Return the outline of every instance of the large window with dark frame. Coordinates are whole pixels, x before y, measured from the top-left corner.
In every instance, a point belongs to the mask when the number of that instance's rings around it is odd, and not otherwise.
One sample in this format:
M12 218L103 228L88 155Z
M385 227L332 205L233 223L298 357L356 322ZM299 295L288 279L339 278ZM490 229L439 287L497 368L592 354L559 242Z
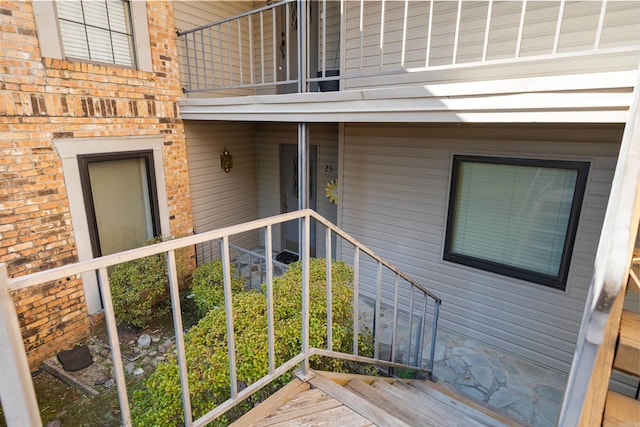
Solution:
M136 66L135 61L132 24L129 0L57 0L56 5L64 53L66 57L133 67Z
M566 283L589 167L587 162L523 159L455 155L453 161L444 254L446 260L564 290Z
M149 240L160 236L160 224L153 156L151 151L132 152L86 155L78 157L81 181L93 253L95 257L111 254L142 246Z

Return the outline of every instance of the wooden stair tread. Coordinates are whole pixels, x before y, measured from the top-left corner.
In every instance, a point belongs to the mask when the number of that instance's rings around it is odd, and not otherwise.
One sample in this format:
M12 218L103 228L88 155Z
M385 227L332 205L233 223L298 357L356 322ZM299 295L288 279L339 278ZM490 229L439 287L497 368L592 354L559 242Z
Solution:
M349 408L358 413L375 424L381 426L400 426L405 427L410 425L391 415L384 409L374 405L367 400L326 378L319 374L315 374L309 381L311 385L321 390L330 396L339 401Z
M436 421L422 415L412 409L412 402L408 402L404 400L392 400L388 394L380 390L357 379L353 379L347 384L344 387L366 399L373 404L384 409L396 418L400 419L410 425L415 426L443 426Z
M614 361L614 369L639 377L640 377L640 314L629 310L623 310L620 325L620 334L619 341Z
M640 401L625 396L611 390L608 390L606 400L602 426L605 427L636 426L640 425Z
M433 397L433 394L440 393L434 390L432 393L424 393L422 390L398 383L391 385L381 382L376 382L371 385L394 396L398 399L413 403L410 409L430 418L443 425L456 425L474 427L493 425L499 425L495 419L484 419L480 421L471 415L473 410L465 411L463 406L454 409L441 401Z
M490 423L490 425L517 427L521 426L514 421L503 416L484 406L479 403L462 396L438 383L428 381L414 380L410 382L411 387L416 388L424 393L429 394L433 397L447 403L451 407L455 410L466 407L468 407L463 410L474 409L473 415L478 421Z
M297 396L310 388L309 384L295 378L261 403L243 416L231 425L233 427L255 425L270 415L279 408Z

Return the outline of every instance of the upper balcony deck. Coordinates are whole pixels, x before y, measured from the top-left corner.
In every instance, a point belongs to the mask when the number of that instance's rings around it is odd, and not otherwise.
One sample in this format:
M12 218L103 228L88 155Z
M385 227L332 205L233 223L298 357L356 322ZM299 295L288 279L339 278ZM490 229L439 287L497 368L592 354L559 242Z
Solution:
M179 32L181 77L186 99L181 102L181 112L186 119L290 121L485 121L625 122L640 59L640 3L633 1L409 1L284 0L249 10L258 3L236 2L235 15ZM197 22L187 18L188 3L175 2L176 26L183 29ZM232 2L209 2L210 16L221 16L224 5Z

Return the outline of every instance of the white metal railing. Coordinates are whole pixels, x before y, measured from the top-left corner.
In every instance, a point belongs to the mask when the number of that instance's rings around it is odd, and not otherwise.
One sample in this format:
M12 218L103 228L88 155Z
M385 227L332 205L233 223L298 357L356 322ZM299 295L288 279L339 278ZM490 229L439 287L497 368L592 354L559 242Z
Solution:
M312 210L302 210L273 217L181 238L15 278L8 278L5 266L0 264L0 336L3 344L0 348L1 375L0 394L8 425L41 425L17 317L9 292L93 271L99 274L100 286L113 361L114 373L123 425L130 426L132 422L116 323L109 283L108 268L121 263L158 254L166 254L178 361L185 426L202 426L218 417L255 392L294 367L301 365L299 376L304 378L309 372L309 357L319 355L373 364L379 366L408 369L432 374L437 325L441 300L395 267L371 251L346 233ZM175 251L210 241L221 241L221 256L223 263L224 288L230 375L230 398L198 419L193 420L187 375L186 352L182 324ZM242 390L238 390L236 368L231 282L229 237L255 230L264 233L266 264L266 288L268 328L268 374ZM273 304L273 281L272 226L286 222L300 220L302 277L302 308L301 349L299 353L279 366L275 365L275 342ZM380 305L383 269L395 278L390 287L395 288L393 340L394 347L398 333L398 308L401 283L407 284L410 291L409 314L421 312L418 342L420 357L408 357L399 361L391 354L388 361L379 358L380 336ZM332 287L331 278L333 251L333 234L340 240L343 250L353 249L353 317L354 321L353 352L349 354L337 352L332 347ZM325 228L326 235L327 348L311 348L309 344L309 249L311 221ZM365 256L376 265L374 286L377 296L374 325L374 358L358 355L359 323L359 288L367 272L361 266L361 259ZM431 316L430 355L425 368L422 361L422 350L428 312Z
M622 2L603 0L582 3L563 0L544 2L527 1L509 2L489 0L480 2L433 0L375 1L319 0L314 2L298 0L283 0L267 6L179 33L182 40L185 58L183 80L185 93L245 88L281 87L298 82L297 56L310 68L305 80L307 91L316 91L320 85L341 80L441 69L458 68L485 63L503 63L605 52L622 52L640 49L640 29L631 17L638 10L630 9L626 12L619 7L633 7L631 2L624 6ZM297 19L307 19L309 13L320 16L317 26L311 26L302 47L296 47Z

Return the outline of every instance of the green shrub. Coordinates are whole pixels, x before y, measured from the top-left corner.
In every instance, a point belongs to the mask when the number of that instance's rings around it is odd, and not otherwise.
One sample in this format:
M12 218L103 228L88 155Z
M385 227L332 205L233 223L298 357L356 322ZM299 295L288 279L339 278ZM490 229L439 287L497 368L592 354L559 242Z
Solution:
M168 271L165 253L155 255L115 265L109 275L109 279L116 320L119 324L127 324L139 328L148 327L151 320L167 313L171 309L167 303L169 284ZM184 248L176 251L176 262L177 274L180 281L184 281L185 269L183 257L185 253ZM145 246L161 242L160 237L145 242Z
M140 328L146 327L154 316L167 313L168 309L167 305L158 304L166 294L168 287L168 275L164 254L159 254L116 265L110 274L109 279L116 319L119 324L125 323Z
M196 268L193 275L191 292L194 296L194 301L200 314L204 315L213 308L224 305L224 287L223 265L221 260L215 260L204 264ZM230 264L231 274L231 288L234 295L243 290L245 280L241 277L235 276L235 267Z
M208 312L188 333L185 339L189 384L194 418L201 416L209 410L229 398L229 375L226 328L224 307L217 307ZM242 385L251 384L268 373L267 307L265 294L254 291L240 292L232 297L236 350L237 380ZM146 380L144 389L134 392L132 404L133 421L135 425L183 425L183 419L178 366L173 353L166 362L159 364L155 372ZM284 275L273 280L276 367L301 352L301 263L293 263ZM333 294L333 349L351 354L353 333L352 326L352 269L343 262L334 262L332 272ZM326 348L326 307L325 260L313 259L310 266L310 347ZM318 369L346 370L345 362L323 358L314 358L312 366ZM361 341L360 354L372 355L372 339L368 333ZM272 389L287 382L291 375L285 375L271 385ZM237 412L249 409L253 402L249 399L238 406ZM223 417L215 422L224 424L229 421Z

